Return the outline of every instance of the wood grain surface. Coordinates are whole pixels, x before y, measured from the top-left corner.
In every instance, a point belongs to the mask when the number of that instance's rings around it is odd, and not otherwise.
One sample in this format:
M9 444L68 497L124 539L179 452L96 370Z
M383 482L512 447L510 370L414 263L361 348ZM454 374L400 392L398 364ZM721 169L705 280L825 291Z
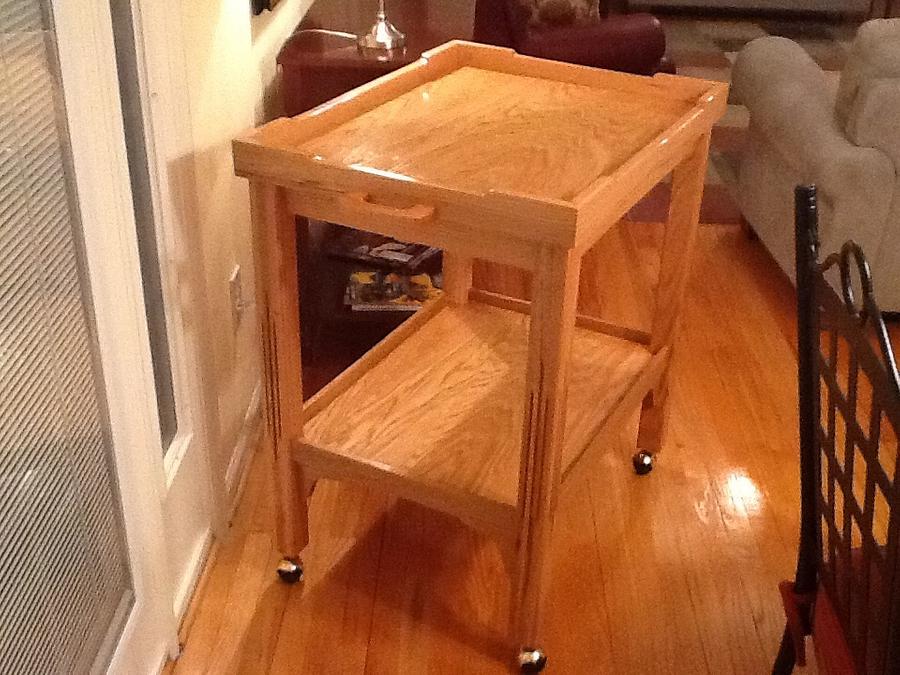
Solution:
M664 381L693 240L680 233L695 232L709 129L724 108L725 85L671 78L645 79L526 59L510 51L450 42L424 55L422 60L293 120L275 122L235 143L235 169L269 191L271 229L257 238L272 242L292 228L291 210L392 235L423 232L421 240L447 248L447 306L410 328L403 343L385 343L303 411L302 392L289 385L299 378L299 348L271 362L266 381L289 379L288 387L267 388L280 464L278 474L304 486L298 507L297 489L287 495L282 481L281 549L291 557L306 540L306 486L319 477L358 481L485 528L514 544L505 560L512 574L507 637L517 649L542 647L542 616L551 577L552 538L562 476L583 457L597 458L587 449L609 422L626 423L622 405L635 406L652 390L652 412L663 412ZM589 321L591 330L576 325L582 257L629 206L674 168L675 194L656 295L656 314L668 317L666 329L638 330L642 345L596 331L631 334L602 319ZM469 302L474 257L526 263L532 272L530 317L503 307L504 301L491 305ZM270 283L262 312L288 308L276 317L274 337L296 340L297 324L283 319L297 313L296 291L281 293ZM258 277L267 282L268 263L261 259ZM287 446L297 464L284 467Z
M400 180L411 180L477 193L500 191L569 201L600 176L608 175L691 108L692 103L649 93L642 96L616 90L465 67L423 84L299 146L299 151L327 163L398 176Z
M528 243L587 251L629 208L678 165L699 138L725 113L728 86L724 83L662 75L645 77L520 56L511 50L453 40L424 54L420 60L293 118L275 120L233 141L235 173L288 187L313 206L308 215L404 239L418 240L409 231L422 231L422 240L475 258L502 254L505 240L517 253L499 261L519 265Z
M263 400L265 443L270 446L277 459L277 486L282 506L277 515L279 539L282 552L291 557L298 555L308 541L307 504L302 495L304 480L300 467L291 460L291 440L300 434L303 424L303 396L301 370L301 342L298 327L299 321L296 230L293 216L287 207L284 190L274 186L253 181L251 185L251 215L256 283L256 313L260 329L264 391Z
M756 675L769 672L785 621L776 584L794 572L799 512L793 289L759 243L748 240L734 227L701 227L696 270L689 281L670 397L674 412L662 456L650 477L637 478L629 468L637 419L594 443L594 468L560 494L544 623L544 646L550 657L549 673L612 675ZM506 618L510 584L496 542L449 517L406 502L395 502L360 486L322 481L311 503L311 542L304 554L306 581L290 587L277 581L271 453L257 451L229 536L219 541L182 634L182 657L168 666L175 675L374 675L401 673L492 675L507 673L510 648L498 630ZM594 268L584 270L591 281L591 309L607 320L649 330L650 324L634 282L636 269L654 276L663 227L631 224L603 244L623 258L622 270L603 268L605 286ZM516 284L505 274L480 264L476 282L513 295Z
M356 475L347 458L366 465L366 478L391 482L391 488L412 498L431 498L432 505L458 515L510 525L518 497L519 460L525 393L528 316L472 302L463 306L446 307L307 422L304 428L304 442L327 451L314 453L314 472L331 477ZM650 360L650 353L640 345L583 329L574 330L566 440L580 449L596 423L605 417ZM326 453L335 456L330 465Z

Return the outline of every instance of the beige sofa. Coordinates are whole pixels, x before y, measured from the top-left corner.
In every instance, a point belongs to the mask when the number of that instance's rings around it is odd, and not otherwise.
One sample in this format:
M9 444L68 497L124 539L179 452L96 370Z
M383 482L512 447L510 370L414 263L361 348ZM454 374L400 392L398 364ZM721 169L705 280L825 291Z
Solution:
M739 201L742 213L781 267L793 278L793 187L800 183L816 183L820 198L820 235L823 253L833 251L851 237L864 248L873 270L876 297L884 311L900 312L900 19L869 21L860 28L837 87L831 86L824 72L795 42L779 37L762 37L748 44L738 57L733 73L733 90L739 101L748 107L750 113L749 138L739 169Z

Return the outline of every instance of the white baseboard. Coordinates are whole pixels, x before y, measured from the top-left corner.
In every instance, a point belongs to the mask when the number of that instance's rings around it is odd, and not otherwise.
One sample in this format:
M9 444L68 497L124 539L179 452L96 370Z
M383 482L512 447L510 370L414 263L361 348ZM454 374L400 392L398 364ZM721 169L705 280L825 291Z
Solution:
M211 526L205 532L198 542L190 558L188 571L184 576L179 588L175 589L173 604L173 610L177 624L180 625L190 603L208 557L211 547L213 535Z
M251 397L226 473L224 483L226 494L223 501L228 511L226 518L231 518L247 476L251 456L258 444L262 429L261 418L261 385L257 384ZM212 548L213 530L211 526L203 533L191 554L188 564L188 570L173 595L173 612L178 626L182 622L188 610ZM176 658L178 654L165 654L162 660L161 670L169 658Z
M262 431L261 404L261 383L257 383L252 395L225 475L224 483L225 493L223 503L226 509L226 519L230 519L237 505L250 464L249 460L259 443Z

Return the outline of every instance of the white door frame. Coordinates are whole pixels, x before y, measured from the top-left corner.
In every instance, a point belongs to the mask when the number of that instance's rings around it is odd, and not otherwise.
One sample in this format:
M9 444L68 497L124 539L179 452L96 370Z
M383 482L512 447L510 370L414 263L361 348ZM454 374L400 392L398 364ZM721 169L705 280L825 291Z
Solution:
M171 605L172 590L167 566L162 497L165 487L163 458L159 451L160 435L131 194L108 1L100 0L51 0L53 11L74 172L83 229L83 240L111 431L123 509L135 599L109 672L134 673L158 673L167 655L177 654L177 625Z
M202 241L191 216L197 212L193 190L185 190L185 175L193 176L192 158L194 149L184 57L181 15L178 9L155 0L130 0L147 156L167 324L171 343L173 374L179 425L184 421L185 429L179 431L165 460L167 481L171 482L186 445L196 442L203 447L209 463L211 490L214 505L218 506L223 490L225 471L212 463L213 454L207 451L215 443L218 426L218 413L214 392L205 390L199 375L212 372L211 350L201 344L209 325Z
M130 2L136 66L151 199L169 343L178 427L177 434L165 454L164 526L175 550L170 554L174 612L179 619L183 616L205 561L212 537L224 535L226 515L224 506L226 467L219 465L219 422L212 347L209 343L208 305L202 241L196 219L193 157L194 149L180 10L154 0L126 0Z

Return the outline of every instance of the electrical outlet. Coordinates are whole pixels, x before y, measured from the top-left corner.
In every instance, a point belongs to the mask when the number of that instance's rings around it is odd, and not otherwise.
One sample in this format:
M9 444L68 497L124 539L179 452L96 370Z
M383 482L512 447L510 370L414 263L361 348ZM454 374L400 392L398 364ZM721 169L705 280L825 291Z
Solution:
M235 329L240 323L245 305L243 297L242 276L241 265L235 265L229 278L229 287L233 324Z

